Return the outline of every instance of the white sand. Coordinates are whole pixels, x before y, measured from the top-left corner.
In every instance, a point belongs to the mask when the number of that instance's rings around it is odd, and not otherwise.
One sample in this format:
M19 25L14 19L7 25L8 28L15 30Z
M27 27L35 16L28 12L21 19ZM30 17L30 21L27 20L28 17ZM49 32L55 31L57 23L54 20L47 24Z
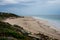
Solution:
M59 32L56 30L50 27L54 27L47 22L49 21L43 20L38 20L31 17L24 17L26 18L21 18L9 19L8 19L3 22L7 22L13 25L15 24L21 26L22 27L29 32L32 32L34 35L34 33L38 33L39 32L52 37L60 39L60 32Z

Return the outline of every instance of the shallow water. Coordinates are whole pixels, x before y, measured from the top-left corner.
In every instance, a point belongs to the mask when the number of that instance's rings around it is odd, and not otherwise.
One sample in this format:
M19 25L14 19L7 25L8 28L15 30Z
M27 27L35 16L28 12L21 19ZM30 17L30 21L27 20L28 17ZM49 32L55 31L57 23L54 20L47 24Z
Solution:
M60 16L58 15L42 15L40 16L35 16L36 19L40 19L47 20L50 24L55 26L56 28L60 29Z

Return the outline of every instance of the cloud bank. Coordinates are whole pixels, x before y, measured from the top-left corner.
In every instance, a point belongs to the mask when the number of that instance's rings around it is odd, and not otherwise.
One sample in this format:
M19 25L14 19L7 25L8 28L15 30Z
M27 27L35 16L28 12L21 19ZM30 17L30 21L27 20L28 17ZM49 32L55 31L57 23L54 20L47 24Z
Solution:
M32 0L0 0L0 5L4 5L13 4L17 4L23 2L28 2Z
M5 11L16 13L23 15L60 15L60 0L0 0L0 6L2 5L4 6L0 7L0 11L2 10ZM5 6L8 5L10 6ZM3 10L3 8L4 8L4 9Z
M15 4L19 3L24 2L34 1L42 3L52 3L52 4L56 3L60 3L60 0L0 0L0 5L9 4Z

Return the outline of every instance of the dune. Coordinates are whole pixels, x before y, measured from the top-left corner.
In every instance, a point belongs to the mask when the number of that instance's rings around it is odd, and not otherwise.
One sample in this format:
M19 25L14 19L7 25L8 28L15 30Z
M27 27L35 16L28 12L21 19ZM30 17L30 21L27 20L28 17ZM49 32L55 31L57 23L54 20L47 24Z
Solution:
M7 22L11 24L14 25L15 24L20 26L23 27L25 30L27 30L27 32L31 32L33 34L29 36L34 36L34 34L38 34L38 33L41 33L50 37L55 38L60 40L60 32L56 30L56 28L55 29L54 26L49 24L49 22L44 20L38 20L38 19L35 19L33 17L15 18L13 19L8 18L8 19L4 20L4 22ZM53 27L53 28L52 28Z

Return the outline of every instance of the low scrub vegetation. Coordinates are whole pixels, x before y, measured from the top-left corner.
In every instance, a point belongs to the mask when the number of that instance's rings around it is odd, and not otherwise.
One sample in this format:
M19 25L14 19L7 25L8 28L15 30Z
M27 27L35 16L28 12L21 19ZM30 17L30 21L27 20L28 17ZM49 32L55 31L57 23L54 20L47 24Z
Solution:
M0 20L8 18L18 18L16 17L24 18L24 16L19 16L15 14L12 13L0 12Z
M46 36L47 35L41 34L40 32L39 34L36 34L37 36L40 36L40 38L32 37L32 36L29 36L29 33L20 26L17 25L12 25L6 22L0 21L0 40L58 40L58 39L54 39L49 37L49 36ZM21 17L21 16L17 16L18 15L12 14L12 13L4 13L4 12L0 12L0 20L2 19L10 18L10 17ZM23 18L23 17L22 17ZM31 34L31 33L30 33Z

